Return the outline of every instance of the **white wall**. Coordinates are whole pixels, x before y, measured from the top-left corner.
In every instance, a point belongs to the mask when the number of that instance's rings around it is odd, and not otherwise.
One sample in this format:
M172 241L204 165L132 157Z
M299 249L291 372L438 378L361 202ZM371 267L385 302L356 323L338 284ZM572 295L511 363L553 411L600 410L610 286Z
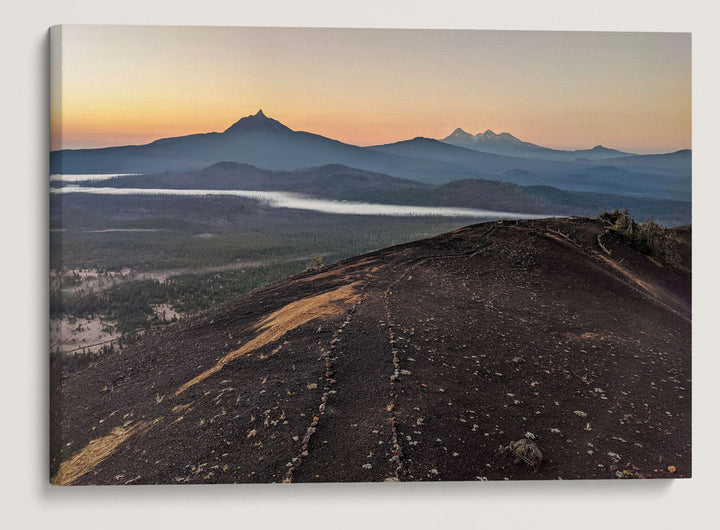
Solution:
M717 389L720 375L714 315L717 281L710 278L718 264L717 235L710 226L714 212L711 202L720 174L709 158L717 154L719 77L717 73L718 17L711 2L526 0L518 2L426 1L359 0L350 2L299 0L251 2L208 0L118 0L112 3L95 0L31 0L2 4L0 147L5 189L0 210L5 237L0 262L3 291L0 344L0 468L2 520L10 528L28 528L44 523L54 528L248 528L261 525L271 528L335 527L339 528L400 527L443 528L448 526L510 528L704 528L718 523L719 518L720 433ZM47 40L46 27L60 23L87 23L472 28L483 29L532 29L692 31L694 62L694 190L695 274L693 421L694 478L689 480L460 484L358 485L299 487L259 486L58 489L47 486L47 187Z

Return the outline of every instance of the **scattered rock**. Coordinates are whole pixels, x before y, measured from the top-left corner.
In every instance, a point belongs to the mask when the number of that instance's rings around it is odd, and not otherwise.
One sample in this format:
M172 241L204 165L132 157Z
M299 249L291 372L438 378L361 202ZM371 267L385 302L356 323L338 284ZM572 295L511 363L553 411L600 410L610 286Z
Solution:
M543 456L541 451L533 441L527 438L524 438L517 441L511 442L507 447L501 447L499 451L509 456L514 456L516 463L523 461L532 467L536 472L542 461Z

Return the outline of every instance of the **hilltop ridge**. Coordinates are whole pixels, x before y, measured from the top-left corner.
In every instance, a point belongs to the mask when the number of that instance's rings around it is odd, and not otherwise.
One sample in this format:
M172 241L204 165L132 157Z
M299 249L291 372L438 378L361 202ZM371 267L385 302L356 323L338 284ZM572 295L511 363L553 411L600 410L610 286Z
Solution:
M690 422L691 330L690 275L662 268L596 219L578 218L478 224L435 237L377 251L303 273L146 336L119 355L104 357L78 373L52 373L51 475L53 484L118 484L268 482L642 478L691 476ZM534 439L544 456L537 469L502 455L498 448L525 437ZM690 228L676 229L678 253L690 271Z

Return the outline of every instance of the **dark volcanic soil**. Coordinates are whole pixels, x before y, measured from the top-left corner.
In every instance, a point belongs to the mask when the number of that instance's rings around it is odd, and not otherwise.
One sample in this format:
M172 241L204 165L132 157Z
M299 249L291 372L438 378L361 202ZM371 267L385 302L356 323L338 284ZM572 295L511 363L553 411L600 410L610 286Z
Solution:
M667 271L627 245L592 218L478 224L445 235L368 254L292 278L144 338L119 355L107 357L71 376L53 375L51 474L54 484L122 484L167 483L565 479L687 477L691 476L691 277ZM544 458L536 469L497 450L525 437L534 439Z

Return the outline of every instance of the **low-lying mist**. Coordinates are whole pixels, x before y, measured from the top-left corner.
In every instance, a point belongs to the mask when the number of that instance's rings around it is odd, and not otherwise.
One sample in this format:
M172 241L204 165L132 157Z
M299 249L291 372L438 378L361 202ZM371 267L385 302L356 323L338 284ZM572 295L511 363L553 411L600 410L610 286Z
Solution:
M153 189L67 186L60 188L51 188L51 193L79 193L109 195L165 195L188 196L236 196L256 200L269 207L303 210L334 214L412 217L422 217L427 216L520 219L538 219L552 216L552 214L541 215L470 208L399 205L318 199L294 193L273 191L184 189Z

